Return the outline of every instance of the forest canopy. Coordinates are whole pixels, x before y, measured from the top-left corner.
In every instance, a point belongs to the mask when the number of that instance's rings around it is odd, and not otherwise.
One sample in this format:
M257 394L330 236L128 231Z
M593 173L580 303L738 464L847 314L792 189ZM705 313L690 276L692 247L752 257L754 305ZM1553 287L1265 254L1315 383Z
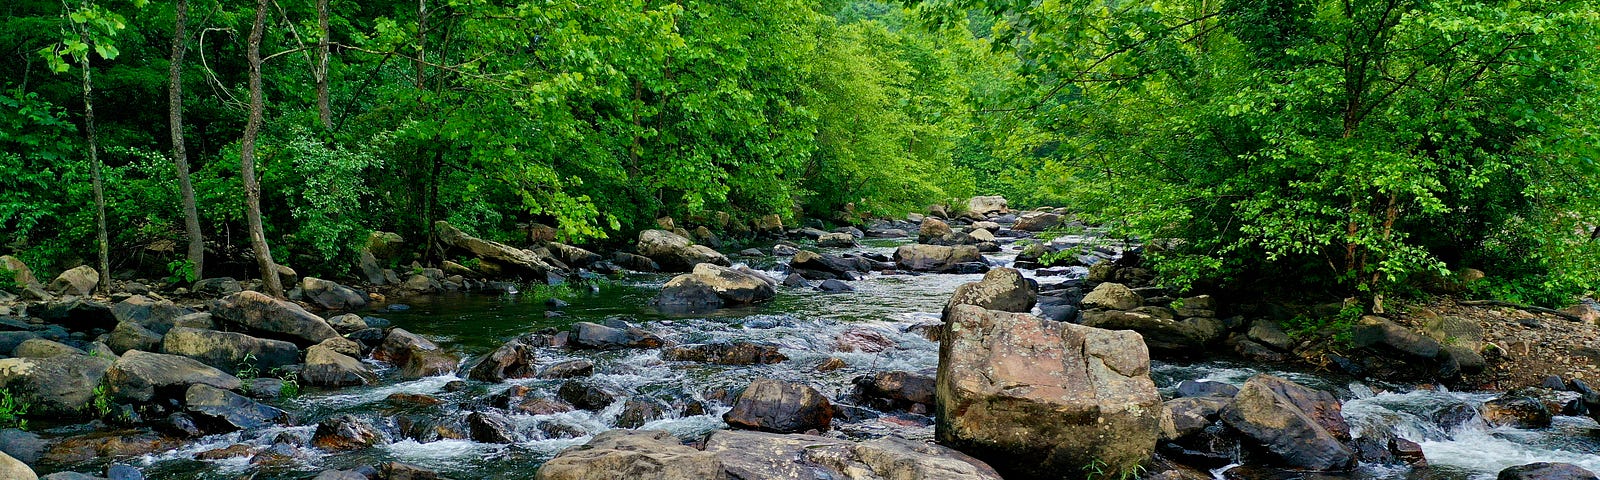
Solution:
M1483 268L1492 278L1478 294L1549 305L1592 290L1600 276L1600 113L1600 6L1586 0L1060 0L1021 2L991 0L699 2L212 0L62 2L14 0L0 7L0 190L0 247L47 271L88 262L97 227L95 197L103 195L113 268L154 269L185 258L180 245L202 231L206 250L230 272L261 271L246 260L257 230L280 261L318 273L344 274L366 233L379 229L422 239L440 219L492 240L526 241L528 224L549 224L564 242L617 242L669 215L736 231L765 215L844 222L904 213L982 193L1006 195L1016 206L1062 205L1121 236L1152 242L1147 256L1170 286L1289 287L1376 296L1439 280L1458 268ZM261 221L245 205L258 192Z

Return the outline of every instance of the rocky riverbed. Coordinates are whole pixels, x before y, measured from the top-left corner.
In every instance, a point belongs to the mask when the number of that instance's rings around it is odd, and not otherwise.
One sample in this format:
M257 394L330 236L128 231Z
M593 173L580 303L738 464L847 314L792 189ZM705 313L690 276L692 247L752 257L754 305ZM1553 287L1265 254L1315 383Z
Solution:
M1353 351L1380 359L1321 369L1300 360L1315 349L1276 324L1206 297L1175 298L1150 286L1133 247L1083 234L1030 243L1033 232L1070 221L1058 212L1011 212L975 203L975 215L879 223L866 231L791 230L786 241L725 255L666 230L645 233L634 252L603 257L553 246L549 258L452 237L483 260L548 276L552 258L610 275L569 275L567 289L537 289L473 280L460 272L418 270L404 277L378 267L371 277L397 285L381 300L344 285L301 279L300 304L272 300L219 281L196 286L196 293L128 292L106 300L72 295L73 277L39 287L52 301L11 300L2 308L0 381L32 411L29 429L0 431L0 476L73 472L120 479L597 478L1034 478L1125 470L1149 478L1291 478L1310 468L1330 478L1493 478L1506 468L1551 461L1513 478L1558 478L1554 472L1600 471L1600 428L1587 414L1582 372L1544 382L1545 389L1453 391L1436 383L1441 367L1462 367L1459 337L1429 347L1427 323L1407 316L1369 320ZM1379 371L1410 361L1425 373L1379 378Z

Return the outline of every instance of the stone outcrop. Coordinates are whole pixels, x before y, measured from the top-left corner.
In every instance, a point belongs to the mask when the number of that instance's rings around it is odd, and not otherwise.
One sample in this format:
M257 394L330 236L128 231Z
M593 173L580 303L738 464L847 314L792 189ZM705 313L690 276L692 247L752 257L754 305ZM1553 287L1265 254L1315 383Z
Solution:
M500 382L511 379L533 378L536 374L536 348L518 341L512 341L503 345L479 360L468 371L468 379L489 382Z
M85 296L93 294L99 283L99 273L93 268L85 265L73 268L63 272L50 282L46 289L58 295L68 295Z
M1155 447L1162 410L1161 398L1149 376L1149 356L1139 334L1128 331L1112 331L1045 320L1024 314L993 311L970 305L957 305L948 316L948 335L941 344L936 396L936 435L940 442L993 464L1008 478L1071 478L1084 475L1083 468L1096 462L1109 472L1128 472L1149 459Z
M895 437L886 437L860 442L809 435L725 430L714 432L706 442L705 451L715 454L724 471L735 479L820 479L825 478L869 480L1001 480L999 474L982 462L949 448Z
M435 222L434 226L441 244L454 250L469 254L487 264L485 270L499 271L511 276L516 276L539 281L545 281L548 274L558 270L539 257L527 251L519 249L497 242L489 241L468 235L443 220Z
M287 413L276 408L262 404L238 394L202 384L190 385L186 392L184 402L186 410L192 414L197 422L208 425L207 431L220 432L255 429L284 422L288 419Z

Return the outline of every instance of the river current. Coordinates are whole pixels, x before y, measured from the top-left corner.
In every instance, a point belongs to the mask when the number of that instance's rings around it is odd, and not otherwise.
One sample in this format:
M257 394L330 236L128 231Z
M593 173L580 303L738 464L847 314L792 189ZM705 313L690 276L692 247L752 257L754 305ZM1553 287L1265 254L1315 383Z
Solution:
M829 293L780 287L776 300L756 306L689 316L661 313L648 304L669 275L638 274L599 282L598 289L580 288L566 299L571 305L555 309L533 295L449 295L396 299L410 309L367 313L429 338L469 361L520 335L576 322L626 319L677 343L701 343L712 340L741 340L777 344L789 360L775 365L725 366L662 361L657 350L596 351L540 349L539 366L579 358L595 362L594 380L675 406L693 400L705 405L704 412L676 408L639 428L666 430L688 440L727 426L720 419L729 406L706 392L741 388L754 377L767 376L810 383L837 400L850 391L853 377L887 369L934 374L939 349L912 326L934 321L957 285L978 280L982 275L871 275L851 283L855 292ZM392 436L376 446L352 452L328 453L301 446L288 465L252 466L248 457L196 461L199 452L241 444L266 448L286 434L308 440L320 419L350 413L382 426L398 415L417 414L386 400L394 393L426 394L444 402L421 414L464 417L480 399L519 384L553 394L562 380L519 380L495 385L472 382L461 391L447 388L456 375L402 381L393 367L370 361L384 379L377 386L308 391L296 399L272 402L291 413L297 425L207 437L178 449L132 460L152 479L305 479L322 470L397 461L423 466L455 479L523 479L564 448L585 443L591 435L617 427L623 401L597 412L576 411L546 415L513 415L521 441L507 445L448 439L423 443ZM1538 461L1569 462L1600 472L1600 428L1590 418L1558 417L1550 429L1489 428L1478 418L1444 429L1435 419L1439 410L1459 404L1474 408L1494 393L1416 391L1323 373L1219 360L1183 364L1156 362L1151 375L1167 397L1182 380L1203 379L1240 384L1256 373L1274 373L1316 388L1333 391L1345 401L1344 412L1357 437L1384 429L1420 443L1432 467L1423 469L1365 467L1344 476L1355 478L1492 479L1501 468ZM931 419L902 413L840 424L829 435L858 439L891 434L914 439L932 439ZM835 352L836 339L847 330L864 329L891 340L895 345L878 353ZM779 277L780 259L770 257L733 258ZM842 359L848 366L824 374L813 368L830 356ZM901 241L870 241L864 250L888 255ZM989 257L996 262L1010 262L1012 252ZM1041 283L1062 282L1064 276L1039 277Z

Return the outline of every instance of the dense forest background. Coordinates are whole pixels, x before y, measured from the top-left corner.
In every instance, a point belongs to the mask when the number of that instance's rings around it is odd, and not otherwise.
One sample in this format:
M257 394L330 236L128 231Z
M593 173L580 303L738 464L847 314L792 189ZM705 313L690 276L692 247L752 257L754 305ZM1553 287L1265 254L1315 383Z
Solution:
M938 1L585 2L486 0L83 1L12 0L0 8L0 247L46 272L93 262L96 243L108 244L111 271L165 272L184 262L189 230L202 232L211 274L254 275L246 177L258 177L263 236L276 259L312 275L347 276L362 239L376 229L425 240L435 219L491 239L525 243L530 223L550 225L564 242L621 244L663 215L736 233L767 214L840 223L914 211L981 193L1006 195L1015 206L1064 205L1123 236L1164 240L1148 257L1172 285L1289 286L1374 296L1411 289L1467 266L1487 271L1481 295L1552 305L1593 290L1600 275L1600 112L1600 6L1582 0ZM102 177L107 241L97 242L96 173ZM180 171L190 171L196 222L187 226ZM252 58L259 59L259 89L252 88Z

